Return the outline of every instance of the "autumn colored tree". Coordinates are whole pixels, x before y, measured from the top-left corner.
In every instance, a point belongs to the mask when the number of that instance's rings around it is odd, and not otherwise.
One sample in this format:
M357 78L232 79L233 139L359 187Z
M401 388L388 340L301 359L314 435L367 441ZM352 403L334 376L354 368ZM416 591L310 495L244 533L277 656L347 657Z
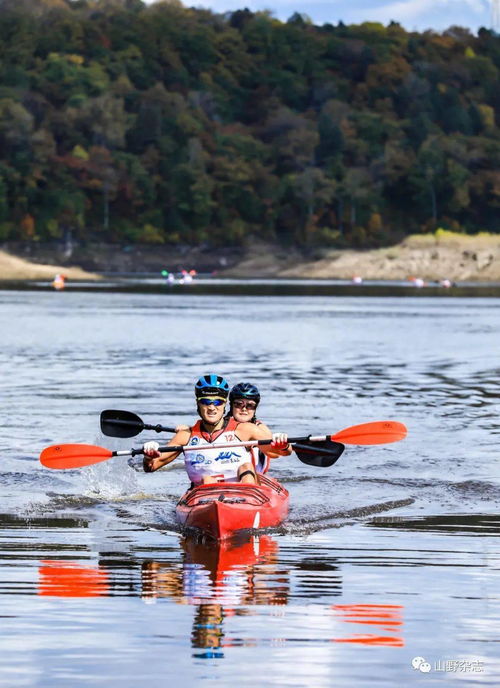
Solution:
M500 174L500 36L483 28L476 35L455 25L443 32L406 32L399 24L315 25L303 14L296 13L283 23L269 13L243 9L222 15L206 9L186 8L177 0L146 3L141 0L0 0L0 240L62 240L69 233L80 241L96 239L116 242L241 244L255 237L296 245L373 246L399 239L405 234L448 224L466 231L500 232Z

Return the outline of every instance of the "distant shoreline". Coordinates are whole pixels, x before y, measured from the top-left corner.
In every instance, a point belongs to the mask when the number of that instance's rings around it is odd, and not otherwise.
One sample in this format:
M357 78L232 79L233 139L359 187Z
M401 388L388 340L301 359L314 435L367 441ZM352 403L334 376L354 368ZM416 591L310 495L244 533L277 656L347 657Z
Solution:
M235 277L270 276L290 278L363 280L420 280L438 283L442 281L492 283L500 282L500 236L483 236L451 235L440 238L433 235L413 235L394 247L361 251L328 249L323 252L323 256L316 260L292 259L288 261L277 258L266 246L258 247L234 268L226 271L226 275Z
M314 257L306 256L293 249L254 241L242 249L212 250L199 247L136 246L130 247L99 245L86 247L84 251L75 250L68 255L58 249L32 246L21 255L0 249L0 282L54 279L55 274L64 273L68 280L100 280L103 273L109 276L127 273L160 274L163 268L175 272L184 267L220 277L243 278L334 279L359 281L401 281L420 280L426 283L448 281L452 283L500 283L500 236L490 235L450 235L441 236L432 235L415 235L392 247L362 251L328 249L318 250Z

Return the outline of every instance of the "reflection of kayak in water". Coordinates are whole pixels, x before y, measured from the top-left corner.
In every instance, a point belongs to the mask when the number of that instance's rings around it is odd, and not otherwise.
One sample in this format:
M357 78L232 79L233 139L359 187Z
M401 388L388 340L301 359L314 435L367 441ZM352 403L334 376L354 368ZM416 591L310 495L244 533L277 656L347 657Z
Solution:
M236 567L252 566L258 563L268 563L270 558L274 559L278 551L278 544L271 536L262 535L246 537L240 542L227 540L214 547L212 543L204 543L192 538L185 538L180 542L185 553L185 563L192 565L202 565L209 573L211 581L215 584L229 570Z
M176 508L177 519L185 527L199 530L217 540L225 540L241 530L275 527L282 523L288 512L289 493L277 480L260 475L260 484L228 483L218 483L198 486L187 491L180 500Z
M170 562L152 561L144 562L142 568L142 579L143 583L142 596L145 601L153 601L159 598L170 597L183 604L198 605L219 604L233 608L241 604L264 604L283 605L287 602L289 583L282 580L269 585L269 573L277 563L278 543L268 535L246 537L243 541L225 540L215 546L213 542L205 543L190 537L181 540L181 545L184 552L184 559L181 570Z
M186 555L183 570L183 598L190 604L198 604L206 602L213 602L233 606L244 603L253 588L251 584L252 567L259 563L270 560L277 551L277 543L269 537L251 537L248 541L232 546L227 540L216 547L198 542L190 538L185 539L183 546Z

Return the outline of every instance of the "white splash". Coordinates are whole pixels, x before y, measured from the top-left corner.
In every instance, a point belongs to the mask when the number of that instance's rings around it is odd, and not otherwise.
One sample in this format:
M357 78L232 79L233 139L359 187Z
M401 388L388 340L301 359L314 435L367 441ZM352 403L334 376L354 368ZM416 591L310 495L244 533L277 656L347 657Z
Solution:
M137 473L128 466L123 458L117 458L117 459L100 463L90 466L81 473L82 479L85 485L85 494L89 496L102 498L106 500L115 500L133 496L141 491L139 486Z

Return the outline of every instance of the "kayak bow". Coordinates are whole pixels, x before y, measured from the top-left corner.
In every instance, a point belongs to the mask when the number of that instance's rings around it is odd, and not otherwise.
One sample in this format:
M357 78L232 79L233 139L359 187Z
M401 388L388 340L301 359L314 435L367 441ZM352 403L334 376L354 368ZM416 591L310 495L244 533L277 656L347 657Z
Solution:
M224 540L234 535L237 531L278 526L284 519L288 512L289 493L279 482L265 476L259 475L260 485L237 482L216 483L198 486L186 492L176 506L176 514L181 525L187 529L196 529L216 540Z

